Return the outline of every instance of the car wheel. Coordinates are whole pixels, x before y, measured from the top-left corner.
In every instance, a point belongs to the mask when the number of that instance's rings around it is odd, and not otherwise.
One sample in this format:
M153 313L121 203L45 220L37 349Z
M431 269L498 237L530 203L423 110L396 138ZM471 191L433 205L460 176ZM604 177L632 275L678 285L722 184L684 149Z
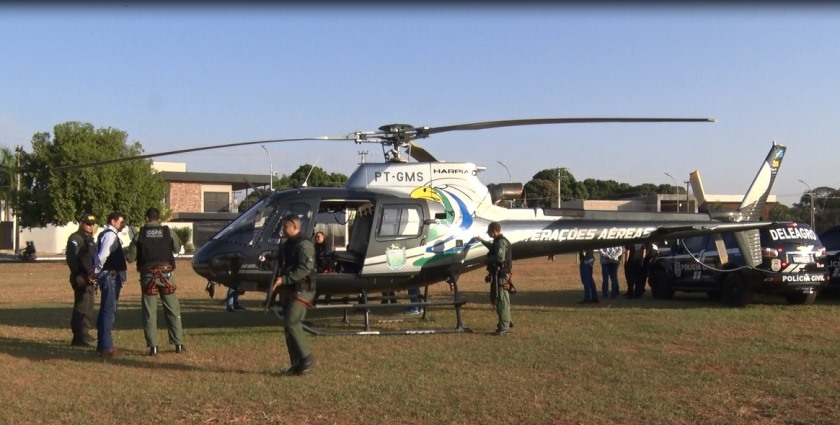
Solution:
M674 291L671 287L666 272L661 269L652 270L649 279L651 288L652 296L657 299L672 299L674 295Z
M723 301L728 305L735 307L744 307L750 303L753 294L746 288L746 284L742 276L739 273L733 272L727 274L722 283L722 291Z
M816 292L807 293L801 292L787 293L785 296L789 304L796 305L808 305L813 304L816 298L817 294Z

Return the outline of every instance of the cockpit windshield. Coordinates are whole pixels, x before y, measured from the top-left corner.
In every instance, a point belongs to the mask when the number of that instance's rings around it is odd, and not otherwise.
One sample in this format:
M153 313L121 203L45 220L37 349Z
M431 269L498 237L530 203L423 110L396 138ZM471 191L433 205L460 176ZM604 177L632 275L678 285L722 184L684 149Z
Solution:
M270 197L264 197L244 213L216 234L212 239L215 240L223 238L227 241L249 245L253 245L254 242L271 216L277 210Z

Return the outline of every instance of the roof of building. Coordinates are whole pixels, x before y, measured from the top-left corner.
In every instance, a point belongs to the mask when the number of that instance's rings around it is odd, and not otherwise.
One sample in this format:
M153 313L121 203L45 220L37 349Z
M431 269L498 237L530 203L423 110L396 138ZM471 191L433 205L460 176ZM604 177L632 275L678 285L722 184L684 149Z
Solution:
M198 172L185 172L163 171L160 173L166 182L190 182L208 184L231 184L234 191L247 189L253 186L262 186L269 185L269 175L220 173Z

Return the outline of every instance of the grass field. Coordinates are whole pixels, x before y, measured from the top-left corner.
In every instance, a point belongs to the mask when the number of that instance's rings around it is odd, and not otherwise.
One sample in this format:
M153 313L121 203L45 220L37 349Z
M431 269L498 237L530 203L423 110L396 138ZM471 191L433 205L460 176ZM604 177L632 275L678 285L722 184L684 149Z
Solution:
M123 355L115 359L101 359L92 350L69 347L72 297L63 263L0 264L0 372L3 377L0 423L263 423L346 424L840 424L840 301L820 296L813 306L787 306L781 298L761 298L745 309L730 309L699 295L678 295L671 301L622 299L604 300L598 305L578 305L583 294L573 256L559 256L553 263L544 258L516 262L514 278L520 293L512 297L515 327L509 336L491 337L496 322L480 271L463 276L460 285L469 302L463 310L464 322L474 333L406 336L311 337L318 367L306 377L282 377L278 372L289 365L279 321L259 308L264 294L248 293L241 298L249 312L226 313L219 300L206 297L204 281L183 261L176 271L188 352L178 356L166 345L158 357L147 357L140 320L139 286L133 273L121 297L114 338ZM453 328L454 312L432 308L428 323L402 323L405 327ZM340 326L338 313L315 312L309 316L325 326ZM449 297L447 284L430 287L433 298ZM400 309L375 318L403 319ZM165 329L159 329L159 340L166 342ZM350 318L358 326L359 314Z

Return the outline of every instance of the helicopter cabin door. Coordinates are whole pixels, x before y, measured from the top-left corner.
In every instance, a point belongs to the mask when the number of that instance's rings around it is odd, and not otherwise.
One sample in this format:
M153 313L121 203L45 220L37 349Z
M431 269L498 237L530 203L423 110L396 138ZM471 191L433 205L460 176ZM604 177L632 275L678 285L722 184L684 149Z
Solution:
M258 212L254 213L261 229L251 243L256 252L255 259L257 267L248 270L246 274L247 279L258 283L256 289L267 290L270 284L271 277L279 255L279 244L285 237L282 231L282 218L290 214L294 214L301 218L301 235L310 235L314 224L314 211L317 211L318 199L297 198L289 201L283 200L268 203ZM271 259L266 261L260 259Z
M363 273L367 274L386 273L400 270L405 271L411 271L412 256L422 255L416 248L420 247L425 243L426 231L425 219L429 214L427 206L423 200L407 199L388 199L378 201L373 217L372 228L368 245Z

